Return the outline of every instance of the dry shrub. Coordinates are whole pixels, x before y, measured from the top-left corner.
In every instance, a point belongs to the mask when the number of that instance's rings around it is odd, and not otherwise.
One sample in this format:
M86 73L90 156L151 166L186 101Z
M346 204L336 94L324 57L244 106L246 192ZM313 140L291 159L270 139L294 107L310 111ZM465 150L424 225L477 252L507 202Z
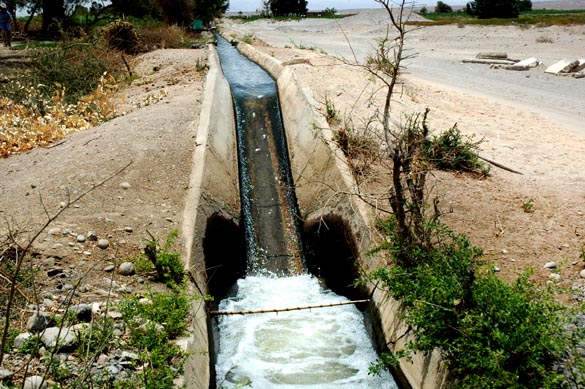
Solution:
M16 103L12 100L4 98L0 99L0 141L0 159L12 154L28 150L38 146L46 146L68 134L87 129L105 120L112 118L116 114L110 92L117 86L112 76L102 78L99 85L93 93L80 98L78 102L74 104L67 103L64 89L57 90L52 98L44 103L46 111L44 115L38 111L21 103ZM36 93L33 89L29 93Z
M129 54L138 52L140 48L140 39L134 27L131 23L119 20L117 20L107 25L101 29L101 33L108 47L112 49L121 51Z
M158 26L140 29L138 34L144 50L148 51L159 48L185 48L190 44L190 40L184 28L174 25L170 26L166 25L162 25Z
M370 170L373 163L379 160L381 151L373 133L373 120L367 121L360 127L355 127L350 119L346 119L345 125L334 132L334 139L344 154L347 159L351 169L355 176L366 176Z

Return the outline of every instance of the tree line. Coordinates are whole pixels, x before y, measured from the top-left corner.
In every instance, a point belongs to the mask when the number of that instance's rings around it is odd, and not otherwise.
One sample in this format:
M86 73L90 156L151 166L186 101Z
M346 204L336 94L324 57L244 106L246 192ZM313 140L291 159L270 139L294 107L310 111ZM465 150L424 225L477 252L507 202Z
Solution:
M92 24L102 19L133 16L141 18L146 17L172 24L187 26L191 25L195 19L201 19L205 24L225 13L229 5L229 0L114 0L108 2L101 0L89 1L85 0L5 0L9 10L14 16L16 9L25 10L29 16L24 28L26 32L28 25L34 16L38 15L42 16L42 31L48 31L57 30L74 24L74 15L81 11L90 16Z

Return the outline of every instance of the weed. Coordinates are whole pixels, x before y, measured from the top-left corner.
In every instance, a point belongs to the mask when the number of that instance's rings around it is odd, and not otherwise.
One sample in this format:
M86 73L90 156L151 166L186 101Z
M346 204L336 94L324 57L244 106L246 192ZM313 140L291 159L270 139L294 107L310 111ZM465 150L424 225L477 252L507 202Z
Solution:
M207 70L208 68L208 66L206 62L201 60L202 59L198 58L195 65L195 68L197 72L203 72Z
M371 167L372 163L379 159L381 155L380 149L372 136L373 118L364 122L362 126L354 126L352 121L349 117L345 122L344 126L336 130L333 135L333 138L347 159L354 176L365 176Z
M523 202L521 206L524 212L527 213L533 213L534 211L534 201L533 199L529 199L529 200Z
M255 39L253 34L247 34L243 36L242 39L243 42L248 44L252 44L254 40Z
M541 37L537 37L536 40L537 43L554 43L554 41L551 37L545 36L539 36Z
M159 241L151 235L151 239L147 241L147 244L144 250L144 255L152 264L157 275L158 280L163 282L168 286L173 287L183 283L184 273L184 268L179 253L175 253L169 252L174 240L178 235L178 231L173 229L169 234L162 248L159 247ZM143 262L141 262L141 267L145 266Z
M325 99L326 118L327 122L331 125L334 124L338 124L340 120L334 105L333 101L326 96Z

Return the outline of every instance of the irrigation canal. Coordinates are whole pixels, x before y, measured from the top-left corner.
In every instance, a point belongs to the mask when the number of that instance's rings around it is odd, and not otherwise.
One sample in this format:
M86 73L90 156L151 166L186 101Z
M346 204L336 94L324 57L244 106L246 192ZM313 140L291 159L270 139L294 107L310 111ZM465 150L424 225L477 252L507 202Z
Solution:
M219 304L219 310L234 311L272 309L343 302L348 300L330 291L316 278L306 274L300 232L300 220L289 163L286 139L280 112L276 83L262 68L239 53L229 42L218 36L217 49L225 76L229 82L236 113L242 221L247 248L247 275L236 283L232 293ZM214 319L216 331L216 386L223 388L247 387L264 388L396 388L393 378L387 371L378 376L368 375L369 368L378 358L368 332L368 318L353 305L279 313L270 313L251 315L219 316Z

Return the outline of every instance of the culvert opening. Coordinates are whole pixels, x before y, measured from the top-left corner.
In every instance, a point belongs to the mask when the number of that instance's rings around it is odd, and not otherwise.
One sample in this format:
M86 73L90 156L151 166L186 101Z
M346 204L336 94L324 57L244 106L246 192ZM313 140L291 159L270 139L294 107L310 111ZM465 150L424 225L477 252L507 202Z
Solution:
M222 388L245 387L273 388L302 386L308 388L352 388L357 387L396 388L395 382L387 371L377 376L368 375L369 369L377 358L364 314L342 295L359 295L349 287L357 273L352 268L357 252L346 222L332 214L326 218L335 228L328 231L320 230L315 222L309 222L301 232L285 137L280 115L279 105L275 82L261 68L242 56L224 40L218 37L218 50L224 73L230 84L236 113L240 186L242 209L241 225L245 239L246 263L244 276L236 281L233 288L226 287L238 272L228 273L230 279L216 285L218 291L227 290L227 296L220 302L214 315L215 385ZM342 256L343 267L334 272L336 255ZM324 279L328 280L340 294L325 286ZM261 76L254 75L256 71L263 72ZM330 305L326 308L314 308L322 305ZM291 310L275 313L278 309ZM312 309L295 309L308 306Z

